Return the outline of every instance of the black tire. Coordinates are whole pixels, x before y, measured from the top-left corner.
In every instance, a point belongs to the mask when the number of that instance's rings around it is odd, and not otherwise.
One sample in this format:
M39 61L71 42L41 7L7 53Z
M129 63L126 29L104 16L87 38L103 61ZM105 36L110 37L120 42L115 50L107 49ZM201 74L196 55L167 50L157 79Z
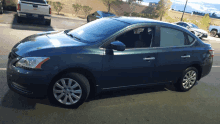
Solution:
M184 92L188 91L194 86L197 81L198 77L198 70L194 67L190 67L188 68L183 72L181 77L179 79L174 85L178 91ZM185 81L185 75L190 71L194 71L196 74L195 78L196 76L196 78L194 82L193 81L193 86L192 84L189 88L185 88L183 82L184 79Z
M220 38L220 34L218 34L219 39Z
M89 23L90 22L88 16L87 19L87 23Z
M1 9L0 12L0 14L3 14L3 9Z
M87 78L81 74L77 73L68 73L62 76L57 80L56 81L51 83L48 89L48 97L51 103L54 104L58 105L65 108L76 108L78 107L86 101L89 95L90 91L90 87L89 82ZM58 101L55 97L53 90L53 87L54 89L56 83L61 79L64 79L69 78L66 81L69 79L71 79L75 81L77 82L81 89L80 88L81 92L81 96L77 102L70 105L67 105ZM71 95L72 100L74 98L75 100L75 97L72 97ZM68 100L70 101L69 97ZM76 84L75 82L73 83ZM77 93L72 93L75 94ZM62 98L65 99L62 97L60 98ZM68 94L67 92L66 94ZM69 94L71 94L70 92ZM65 97L65 95L63 96ZM59 99L61 100L63 99Z
M51 24L51 20L46 20L45 23L45 25L50 26Z
M18 17L17 15L17 23L21 23L22 22L21 17Z
M210 34L212 37L216 37L217 33L217 31L216 30L212 30L210 33Z

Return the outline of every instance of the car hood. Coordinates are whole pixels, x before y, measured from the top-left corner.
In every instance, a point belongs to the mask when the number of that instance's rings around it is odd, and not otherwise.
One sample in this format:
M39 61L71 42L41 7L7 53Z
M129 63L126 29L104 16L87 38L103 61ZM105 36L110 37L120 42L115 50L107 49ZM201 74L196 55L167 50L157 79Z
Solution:
M82 47L87 45L86 43L80 42L68 36L62 31L61 32L57 31L52 31L48 32L45 32L32 35L25 38L16 44L12 49L17 55L22 56L27 56L28 53L39 51L47 49L48 50L60 49L65 48L63 49L67 48L72 47L70 48L77 47Z
M206 31L202 29L192 28L195 32L196 31L203 33L207 33L206 34L208 33Z

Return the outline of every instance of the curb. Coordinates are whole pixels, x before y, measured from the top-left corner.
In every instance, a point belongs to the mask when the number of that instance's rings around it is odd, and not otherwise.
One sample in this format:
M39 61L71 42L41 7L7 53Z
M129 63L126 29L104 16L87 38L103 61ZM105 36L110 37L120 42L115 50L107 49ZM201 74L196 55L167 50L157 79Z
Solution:
M55 15L51 14L51 17L54 18L63 18L70 19L81 20L86 21L86 19L83 19L75 17L76 18L72 17L65 17L57 15Z
M41 26L34 26L30 25L32 26L28 25L22 25L12 24L14 25L10 24L0 23L0 26L10 27L10 28L14 29L14 28L18 30L29 30L44 31L49 31L60 30L64 30L66 29L61 29L53 27L47 27L43 26L45 27Z

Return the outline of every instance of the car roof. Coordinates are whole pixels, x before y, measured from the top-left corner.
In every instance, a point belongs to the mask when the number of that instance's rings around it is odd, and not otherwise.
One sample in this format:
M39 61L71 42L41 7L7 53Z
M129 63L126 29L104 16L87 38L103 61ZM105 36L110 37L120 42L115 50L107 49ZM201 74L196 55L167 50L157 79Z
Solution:
M131 25L141 23L149 23L156 24L162 26L170 27L181 30L187 32L189 32L187 29L182 27L175 24L170 23L156 20L147 18L137 17L130 17L122 16L118 17L120 16L114 16L116 17L111 17L108 19L112 19L117 20L122 22L127 23Z

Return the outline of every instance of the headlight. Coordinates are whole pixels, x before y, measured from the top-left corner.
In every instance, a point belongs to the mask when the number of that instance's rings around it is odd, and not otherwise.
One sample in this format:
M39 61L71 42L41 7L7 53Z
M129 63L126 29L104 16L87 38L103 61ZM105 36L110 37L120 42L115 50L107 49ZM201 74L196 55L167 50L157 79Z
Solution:
M24 67L34 69L41 69L41 65L48 60L49 60L49 57L26 57L21 59L14 65L17 67Z

